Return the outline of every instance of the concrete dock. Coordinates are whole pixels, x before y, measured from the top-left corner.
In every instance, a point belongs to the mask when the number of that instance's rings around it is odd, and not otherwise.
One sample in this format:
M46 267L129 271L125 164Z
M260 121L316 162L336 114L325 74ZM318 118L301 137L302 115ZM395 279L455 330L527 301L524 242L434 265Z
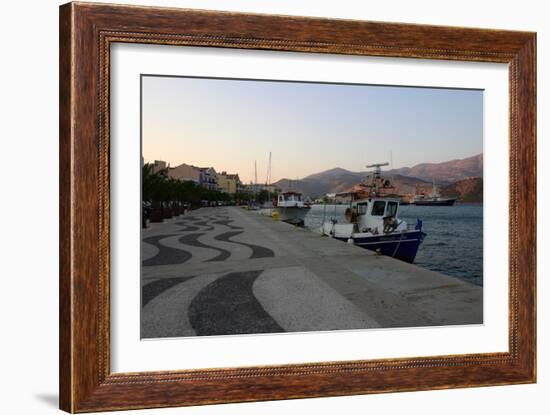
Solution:
M161 223L154 223L142 231L142 297L141 338L313 331L468 324L483 324L482 288L449 276L434 272L320 235L237 207L201 208Z

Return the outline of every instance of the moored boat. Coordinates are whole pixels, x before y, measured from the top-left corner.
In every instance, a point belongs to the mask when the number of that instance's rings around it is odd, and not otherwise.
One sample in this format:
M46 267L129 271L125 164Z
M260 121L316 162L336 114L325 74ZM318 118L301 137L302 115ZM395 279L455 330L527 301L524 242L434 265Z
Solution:
M305 216L310 210L311 206L303 200L301 192L288 191L279 194L275 203L273 210L278 213L279 219L286 222L291 221L303 220Z
M457 198L446 197L442 197L437 188L434 180L432 187L432 191L428 195L422 194L415 196L413 202L415 205L422 206L453 206Z
M445 198L440 197L436 198L415 199L414 204L418 206L452 206L456 202L456 198Z
M340 223L334 218L323 222L321 231L324 235L388 256L412 263L426 234L422 230L422 221L418 219L416 224L408 224L398 218L399 199L387 198L365 198L352 201L345 214L345 223Z

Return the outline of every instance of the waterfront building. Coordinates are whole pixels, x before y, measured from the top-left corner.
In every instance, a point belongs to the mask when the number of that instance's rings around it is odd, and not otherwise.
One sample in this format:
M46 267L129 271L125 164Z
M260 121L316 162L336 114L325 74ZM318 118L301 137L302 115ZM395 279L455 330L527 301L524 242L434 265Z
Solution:
M212 167L199 167L199 181L200 185L210 190L214 190L214 191L218 190L218 180L216 170Z
M280 189L279 189L274 185L270 184L266 184L261 187L261 190L264 190L270 193L276 193L282 190Z
M166 162L165 161L155 160L152 164L152 173L155 174L159 173L164 174L168 166Z
M251 182L252 183L248 184L242 185L242 192L244 193L251 194L255 194L259 193L262 189L263 185L259 184L255 184Z
M200 169L197 167L183 163L175 167L170 167L168 170L168 176L176 179L182 181L192 181L198 184L200 183Z
M241 192L251 194L257 194L263 191L267 191L271 193L277 193L281 191L282 190L273 185L259 184L249 183L251 184L242 184L240 189Z
M217 174L218 186L219 190L226 193L230 194L234 194L242 191L242 184L238 175L239 174L228 174L224 171Z

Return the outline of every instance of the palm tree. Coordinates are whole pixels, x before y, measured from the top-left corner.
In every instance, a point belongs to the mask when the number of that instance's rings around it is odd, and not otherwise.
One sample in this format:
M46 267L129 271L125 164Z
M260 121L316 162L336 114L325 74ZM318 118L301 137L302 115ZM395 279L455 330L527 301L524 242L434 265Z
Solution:
M150 164L145 164L142 169L142 191L143 199L151 202L152 210L150 218L151 222L162 222L164 217L163 212L163 204L165 197L165 184L166 178L162 171L153 173L153 166Z

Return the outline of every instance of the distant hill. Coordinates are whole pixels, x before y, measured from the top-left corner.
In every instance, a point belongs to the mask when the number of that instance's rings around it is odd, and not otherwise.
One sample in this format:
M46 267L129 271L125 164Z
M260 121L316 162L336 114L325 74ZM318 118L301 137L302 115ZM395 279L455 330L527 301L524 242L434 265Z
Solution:
M312 198L317 198L329 193L333 193L346 192L355 185L359 183L366 177L367 173L350 172L344 169L337 169L341 171L335 172L333 168L328 175L324 175L325 172L309 176L301 180L295 180L283 179L273 184L284 191L292 190L300 192ZM389 178L396 189L395 193L400 194L406 194L413 193L418 185L431 186L431 182L427 182L421 179L399 175L388 176L384 173L384 177Z
M384 171L383 176L389 179L396 188L396 193L402 195L414 193L417 185L424 188L431 185L434 179L440 188L460 180L483 176L483 161L482 154L460 160L456 160L440 163L425 163L409 167ZM272 184L284 191L292 190L300 192L315 199L327 193L344 192L365 179L369 172L354 172L339 167L310 175L300 180L282 179Z
M441 188L440 191L443 196L452 197L458 197L458 200L467 203L479 203L483 202L483 179L478 177L479 178L471 178L457 181Z
M447 182L452 182L464 179L483 176L483 157L480 153L479 155L474 156L463 159L458 159L440 163L424 163L416 165L412 167L408 167L390 170L384 174L391 175L398 174L406 176L419 178L428 181L435 179L438 183Z

